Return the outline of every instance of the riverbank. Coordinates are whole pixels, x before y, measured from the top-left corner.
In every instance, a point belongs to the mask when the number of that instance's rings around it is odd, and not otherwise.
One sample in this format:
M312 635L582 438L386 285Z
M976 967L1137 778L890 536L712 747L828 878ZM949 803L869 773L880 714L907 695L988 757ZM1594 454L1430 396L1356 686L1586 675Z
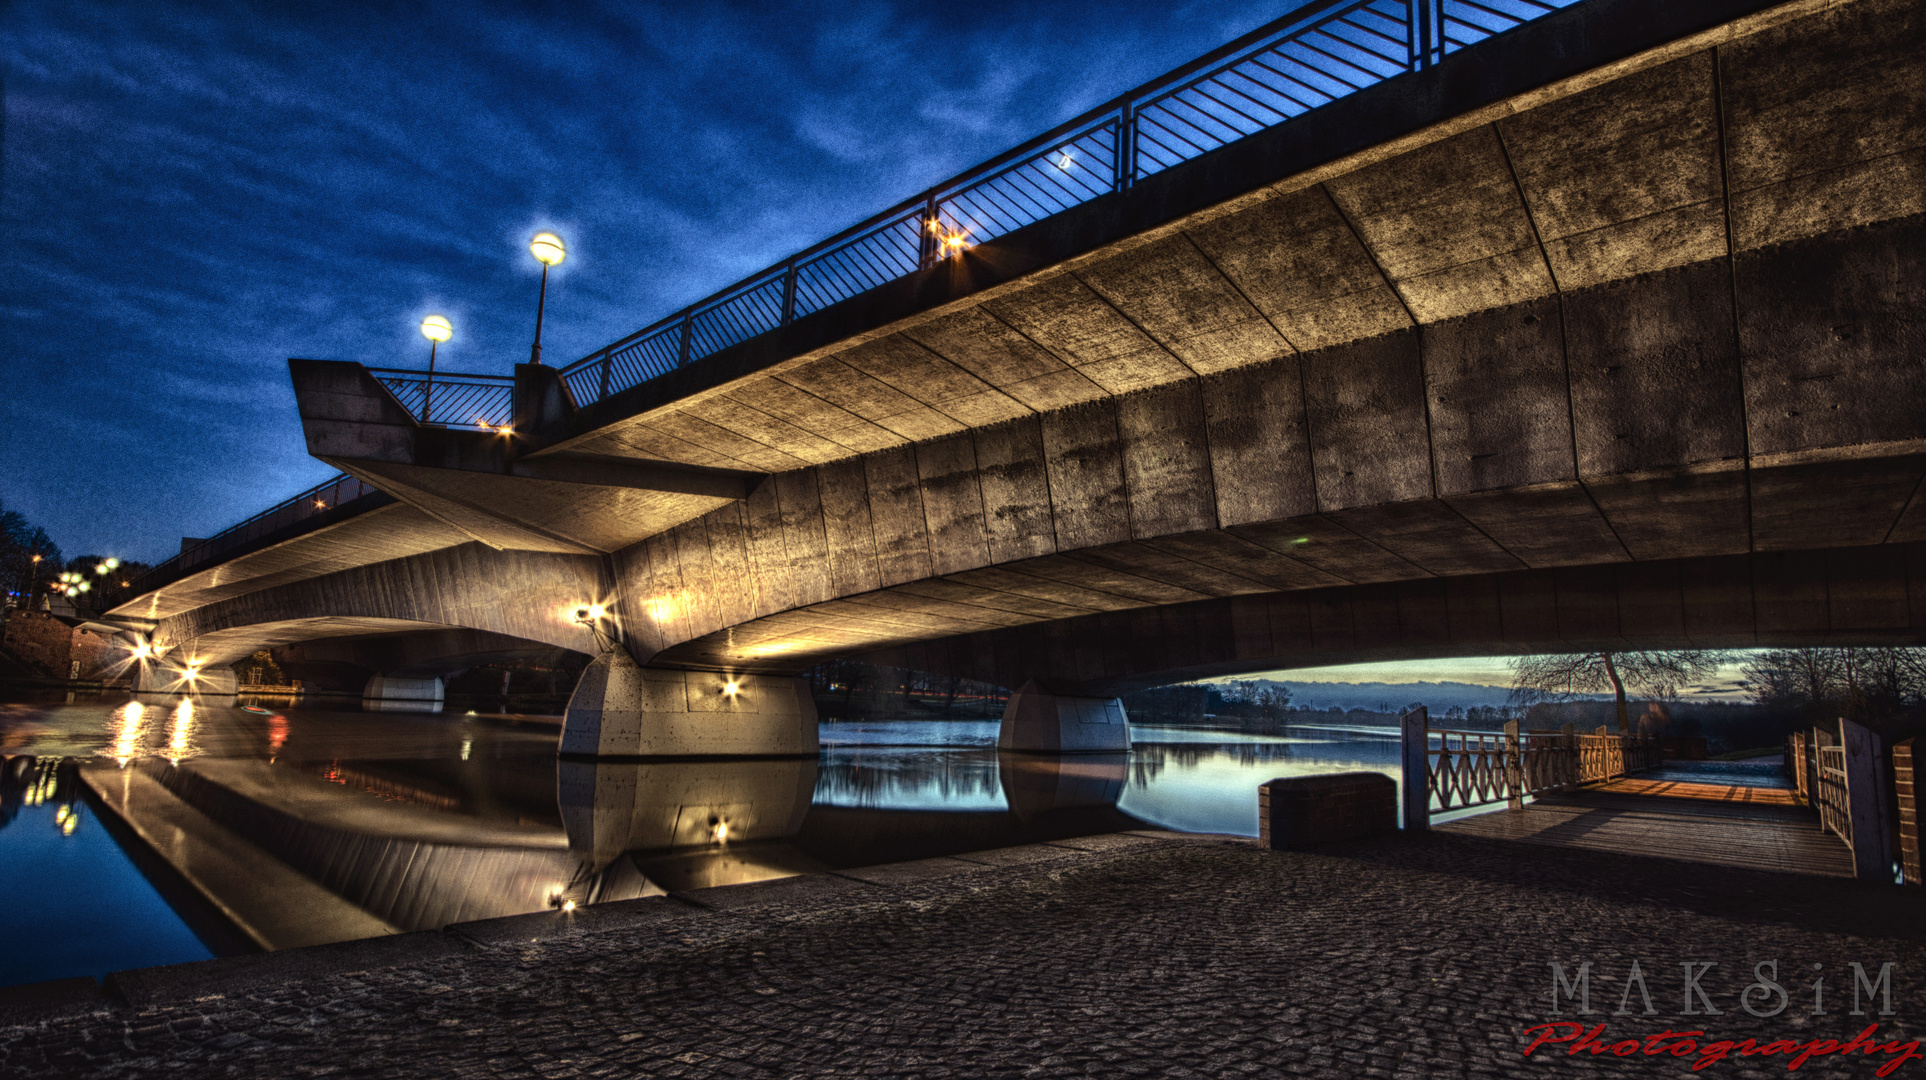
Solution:
M684 893L562 914L524 916L360 943L124 973L111 980L118 998L81 994L59 1004L45 987L35 1011L0 1015L0 1075L446 1076L1316 1075L1682 1075L1692 1062L1644 1056L1567 1059L1553 1046L1526 1059L1521 1031L1550 1018L1548 962L1593 963L1592 1005L1613 1040L1695 1029L1721 1039L1846 1039L1878 1019L1881 1040L1920 1038L1926 990L1926 932L1914 891L1439 836L1378 838L1315 852L1272 853L1243 840L1146 831ZM1738 1005L1759 961L1776 959L1794 1004L1778 1017L1754 1018ZM1889 962L1895 1016L1849 1016L1853 961L1874 975ZM1681 962L1717 964L1700 982L1721 1016L1678 1017ZM1658 1015L1611 1017L1632 959L1642 961ZM1814 1058L1801 1076L1870 1076L1877 1062ZM1827 971L1828 1016L1809 1016L1813 963ZM1750 1076L1760 1063L1733 1057L1706 1072Z

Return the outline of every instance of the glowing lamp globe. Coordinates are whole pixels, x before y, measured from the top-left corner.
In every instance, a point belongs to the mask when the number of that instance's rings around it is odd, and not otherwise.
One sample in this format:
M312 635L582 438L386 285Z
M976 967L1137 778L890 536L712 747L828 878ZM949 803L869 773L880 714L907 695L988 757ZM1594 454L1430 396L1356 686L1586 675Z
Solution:
M563 261L566 256L566 251L562 239L552 233L544 232L538 234L531 240L530 251L537 260L548 266L554 266Z
M423 336L437 343L444 343L452 337L452 325L448 319L439 315L431 315L424 319L420 326L420 330Z

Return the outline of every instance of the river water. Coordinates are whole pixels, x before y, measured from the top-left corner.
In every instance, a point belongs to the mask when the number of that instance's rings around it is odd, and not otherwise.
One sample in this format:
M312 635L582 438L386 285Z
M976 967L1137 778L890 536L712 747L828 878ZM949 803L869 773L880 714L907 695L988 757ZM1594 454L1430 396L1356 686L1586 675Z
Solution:
M812 758L605 763L556 760L557 718L381 713L245 699L235 706L180 700L141 703L108 699L0 704L0 895L7 922L0 959L1 986L466 921L715 885L1145 827L1256 836L1258 785L1275 777L1367 769L1397 778L1396 732L1334 723L1265 735L1133 725L1130 753L1055 757L998 753L995 722L882 721L823 723L821 754Z

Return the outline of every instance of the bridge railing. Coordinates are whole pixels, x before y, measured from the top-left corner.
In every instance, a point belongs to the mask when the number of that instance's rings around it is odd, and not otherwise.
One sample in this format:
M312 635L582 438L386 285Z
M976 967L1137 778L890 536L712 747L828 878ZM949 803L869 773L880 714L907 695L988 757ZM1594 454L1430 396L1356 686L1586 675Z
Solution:
M960 251L1134 184L1138 180L1286 121L1351 93L1403 73L1428 68L1445 56L1577 0L1314 0L1296 11L1208 54L569 365L561 373L578 403L588 404L936 263Z
M414 370L370 368L370 373L389 390L410 414L423 422L490 429L507 426L511 422L513 406L513 376L449 373L430 373Z
M132 582L130 595L138 596L204 566L217 561L224 555L276 531L316 516L354 499L377 491L374 487L346 474L341 474L257 514L234 526L183 550L177 555L154 566Z
M1660 766L1663 760L1662 742L1658 737L1606 734L1577 735L1571 731L1521 733L1513 720L1501 731L1465 731L1425 728L1426 772L1433 813L1506 802L1521 808L1523 798L1605 781Z

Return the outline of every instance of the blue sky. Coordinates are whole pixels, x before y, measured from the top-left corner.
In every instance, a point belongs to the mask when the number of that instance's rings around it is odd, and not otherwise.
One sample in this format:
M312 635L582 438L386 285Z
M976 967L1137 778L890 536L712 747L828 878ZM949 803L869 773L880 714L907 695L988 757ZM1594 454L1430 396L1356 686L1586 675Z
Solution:
M1287 11L1296 0L1124 3L568 4L102 4L17 0L0 6L6 125L0 149L0 216L10 248L0 283L0 424L0 500L45 527L65 550L154 560L172 553L182 535L207 536L331 474L304 452L284 362L291 356L357 360L376 366L425 366L419 318L440 311L457 325L440 358L445 369L505 373L528 350L538 269L524 246L537 228L562 232L572 252L552 281L544 356L565 363Z

